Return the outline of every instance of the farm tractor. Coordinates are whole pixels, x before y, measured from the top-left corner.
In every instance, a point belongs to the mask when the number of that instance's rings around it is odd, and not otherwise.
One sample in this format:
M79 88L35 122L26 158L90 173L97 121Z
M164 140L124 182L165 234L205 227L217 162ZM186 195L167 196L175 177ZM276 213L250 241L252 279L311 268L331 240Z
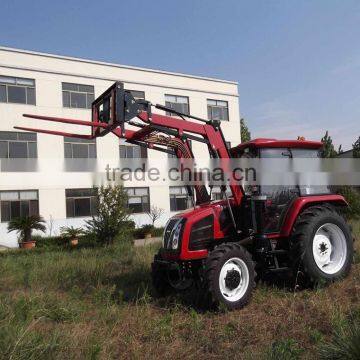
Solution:
M182 291L194 286L202 291L211 302L232 309L242 308L250 300L257 278L283 272L292 272L295 278L307 284L327 283L345 277L350 271L353 255L353 240L350 228L340 213L341 208L348 205L342 196L316 188L304 190L299 186L255 186L246 190L242 183L234 181L221 186L222 200L211 201L209 187L198 183L192 186L186 186L190 196L195 199L193 208L178 214L169 219L164 230L162 247L155 256L152 265L152 275L153 285L159 294L166 294L171 290ZM92 103L92 120L88 121L24 114L25 117L54 122L87 126L91 128L91 134L86 135L25 127L15 127L20 130L85 139L93 139L111 133L129 143L174 155L180 159L194 159L190 141L197 141L206 145L211 158L223 161L233 158L263 158L287 156L291 158L302 157L305 152L310 157L317 157L323 143L304 140L255 139L231 148L227 147L219 121L204 119L180 112L162 105L153 105L148 101L134 98L121 82L116 82ZM153 113L153 108L166 112L170 116Z

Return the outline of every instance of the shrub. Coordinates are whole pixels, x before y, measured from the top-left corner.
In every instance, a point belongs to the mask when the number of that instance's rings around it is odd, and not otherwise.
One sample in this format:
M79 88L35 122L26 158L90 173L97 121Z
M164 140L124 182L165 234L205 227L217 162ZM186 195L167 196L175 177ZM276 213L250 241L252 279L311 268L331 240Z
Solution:
M98 191L98 211L97 215L93 216L92 219L87 221L87 231L95 235L99 242L106 245L113 244L117 236L121 232L129 232L128 224L128 218L130 213L127 204L128 197L126 192L122 186L101 186Z
M343 186L335 188L335 192L338 194L343 195L349 204L349 207L346 207L343 209L344 213L347 217L354 218L359 218L360 216L360 192L354 188L349 186Z
M61 234L61 236L65 238L72 239L77 238L83 235L84 235L84 230L81 228L76 228L72 226L68 227L62 227L60 228Z

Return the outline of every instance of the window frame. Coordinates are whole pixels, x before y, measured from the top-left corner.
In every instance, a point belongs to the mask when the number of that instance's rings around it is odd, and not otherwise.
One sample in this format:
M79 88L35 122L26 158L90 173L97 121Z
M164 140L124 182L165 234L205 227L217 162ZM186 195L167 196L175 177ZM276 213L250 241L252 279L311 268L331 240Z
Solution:
M172 212L177 212L186 210L192 207L192 201L185 186L169 186L169 192L170 210ZM176 201L177 195L184 196L182 195L186 195L187 207L184 209L179 209L176 205L176 209L173 209L172 206L172 199L173 197ZM175 189L173 188L181 188L181 194L173 194L171 193L171 189ZM177 204L176 202L175 200L175 204ZM184 193L183 191L184 189Z
M174 102L167 101L166 97L169 96L169 97L171 96L177 98L186 98L187 100L187 104L188 112L183 114L190 115L190 100L189 96L182 95L166 94L165 95L165 106L170 108L172 107L166 104L169 103L180 104L182 103ZM166 111L166 115L169 116L173 117L177 117L179 116L175 114L170 112ZM175 111L177 110L175 109L174 109Z
M230 121L229 116L229 103L227 100L211 99L207 99L207 114L208 120L213 120L226 121ZM211 112L211 116L209 119L209 106L210 108L214 107L221 108L225 108L227 117L226 119L213 119L212 113L213 114L212 109ZM221 106L217 105L218 102L222 102L226 103L226 106ZM214 105L209 104L209 101L214 101L217 103Z
M1 190L0 193L0 222L2 223L6 223L12 220L13 219L19 217L17 216L11 216L11 210L12 212L11 203L19 202L19 209L20 217L25 216L35 215L39 215L39 190L35 189L26 189L22 190ZM10 208L9 209L10 216L9 220L3 220L3 215L2 211L3 205L4 202L9 203ZM16 200L1 200L1 194L4 193L15 193L15 191L18 195L18 199ZM36 194L36 199L21 199L21 193L25 193L26 192L35 192ZM28 210L29 210L27 215L23 214L21 214L22 208L21 203L23 202L27 202L28 204ZM36 202L36 212L32 213L31 212L31 208L30 203L32 202Z
M149 187L124 187L124 189L127 193L128 194L128 198L127 205L130 210L131 208L129 205L129 199L133 197L133 198L137 197L141 197L141 203L142 211L138 212L132 212L132 214L143 214L149 211L151 202L150 201L150 191ZM147 195L137 195L136 192L137 189L146 189L147 191ZM143 197L147 197L148 198L148 202L146 206L144 209L144 204L146 204L146 203L143 202ZM134 195L129 195L129 190L134 190Z
M14 131L0 131L0 135L6 133L10 133L16 135L16 139L2 139L0 136L0 143L5 142L3 143L7 143L7 157L1 157L0 155L0 159L34 159L38 158L37 139L37 133L18 132ZM27 155L26 157L11 157L10 154L10 143L26 143ZM19 135L21 135L24 134L29 135L27 134L35 135L35 140L21 140ZM29 147L29 143L35 144L35 156L30 158L29 154L30 152Z
M97 144L96 139L91 140L86 139L82 139L68 138L64 136L64 159L97 159ZM88 147L87 148L87 152L88 156L86 157L74 157L74 145L79 145ZM95 149L95 157L90 157L90 145L94 145ZM66 156L66 145L70 145L71 147L71 157Z
M81 218L92 217L92 216L97 214L97 211L95 207L95 211L93 207L97 204L98 198L97 188L67 188L69 189L65 189L65 200L66 214L66 218ZM85 199L89 199L90 210L90 214L88 215L76 215L76 207L75 200L82 200ZM73 191L86 191L90 191L89 195L68 195L68 192ZM72 208L73 206L72 212L74 215L69 214L68 207L68 200L72 200ZM92 201L95 201L95 204L92 203ZM93 193L92 195L91 193L92 191Z
M36 106L36 80L32 78L25 78L12 76L4 75L0 75L0 86L4 86L5 88L6 101L0 101L0 103L18 104ZM11 87L20 88L24 88L25 90L25 102L11 101L9 101L9 89L10 85ZM28 102L29 95L28 93L28 89L32 89L34 92L34 102ZM32 81L34 85L29 85L19 84L17 83L23 80L28 81ZM14 81L14 83L2 81L1 78L6 78L15 80Z
M74 109L80 109L87 110L91 109L91 105L95 98L95 86L93 85L87 84L73 83L67 82L63 82L61 83L62 87L62 102L63 108ZM77 94L84 94L85 96L85 101L86 105L85 107L73 106L72 105L72 93ZM86 91L82 91L80 90L80 86L85 86L92 87L93 92ZM65 105L64 97L64 93L69 93L69 106ZM77 90L64 89L64 85L71 85L75 86L79 89ZM89 101L89 95L92 95L91 101Z

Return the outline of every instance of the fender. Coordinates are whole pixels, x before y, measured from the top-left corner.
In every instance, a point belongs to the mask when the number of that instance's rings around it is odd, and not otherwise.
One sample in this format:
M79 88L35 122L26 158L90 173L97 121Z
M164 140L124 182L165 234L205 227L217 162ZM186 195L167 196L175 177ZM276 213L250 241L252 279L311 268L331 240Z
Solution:
M343 196L334 194L328 194L324 195L320 195L301 197L297 197L291 205L285 217L285 219L280 232L280 237L286 237L290 236L293 226L297 218L302 211L306 208L312 205L326 203L331 203L335 205L342 206L348 206L347 202Z

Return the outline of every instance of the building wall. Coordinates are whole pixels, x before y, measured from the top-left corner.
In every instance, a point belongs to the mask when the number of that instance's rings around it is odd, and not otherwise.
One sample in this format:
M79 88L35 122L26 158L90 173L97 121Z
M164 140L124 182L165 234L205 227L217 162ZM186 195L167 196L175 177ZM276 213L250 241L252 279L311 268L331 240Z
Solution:
M222 128L226 139L234 146L240 142L240 120L237 83L188 75L111 64L0 47L0 76L7 76L36 79L36 105L0 103L0 131L14 131L13 126L22 126L35 127L88 134L91 129L83 127L65 124L53 124L32 119L23 119L22 114L27 113L86 120L90 120L90 110L64 108L62 102L62 82L94 85L96 98L116 80L123 81L126 89L144 91L146 99L154 103L165 104L165 94L189 96L190 114L207 119L207 99L226 100L229 107L229 121L223 121ZM64 138L42 134L37 134L37 144L39 168L37 172L0 172L0 191L9 190L35 189L39 191L39 212L46 220L53 234L57 234L62 225L83 225L84 218L66 218L65 188L91 188L93 183L93 176L91 172L71 173L63 171L64 159ZM169 190L167 183L151 184L149 185L150 203L165 209L165 214L156 225L164 224L170 215ZM119 139L111 135L97 139L97 159L119 159ZM7 234L7 223L0 223L0 245L17 246L16 234ZM167 155L159 152L148 150L148 158L160 162L167 160ZM207 157L207 152L201 144L193 143L193 151L197 157ZM145 214L137 214L132 217L139 226L150 221ZM147 186L140 182L133 181L123 184L127 187Z

